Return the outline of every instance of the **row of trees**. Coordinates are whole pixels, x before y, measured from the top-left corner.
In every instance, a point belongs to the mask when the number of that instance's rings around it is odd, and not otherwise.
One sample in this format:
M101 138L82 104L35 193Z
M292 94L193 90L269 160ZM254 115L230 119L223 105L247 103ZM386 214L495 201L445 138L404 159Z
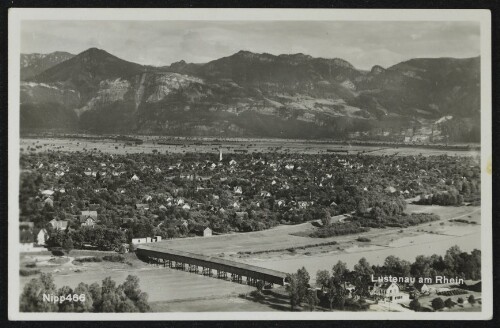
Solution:
M329 305L330 311L334 308L343 309L348 301L358 299L358 303L351 303L348 305L361 304L363 299L369 297L372 283L372 276L415 277L416 279L433 277L437 275L477 280L481 278L481 254L480 250L474 250L470 253L462 252L457 245L449 249L444 256L433 255L429 257L419 255L413 263L394 256L387 257L381 266L370 265L365 258L361 258L351 271L345 262L339 261L333 266L331 271L325 270L319 270L316 274L316 286L322 289L316 302L314 297L310 296L311 290L309 283L310 275L304 267L287 277L289 284L287 288L290 298L290 303L292 311L306 301L309 307L313 307L322 302Z
M148 295L140 290L139 281L138 277L129 274L123 284L117 285L115 281L108 277L103 280L101 285L95 283L88 285L82 282L74 289L68 286L64 286L58 289L54 283L53 276L49 273L42 273L39 277L33 279L26 284L20 297L20 312L147 312L151 310L148 301ZM56 296L65 301L52 301L52 298L44 299L44 295Z
M115 250L119 250L123 243L128 242L124 232L120 230L101 226L89 227L85 226L77 230L51 230L49 233L49 237L47 241L47 246L50 248L61 248L68 252L74 248L81 249L87 244L95 247L100 250L106 251Z

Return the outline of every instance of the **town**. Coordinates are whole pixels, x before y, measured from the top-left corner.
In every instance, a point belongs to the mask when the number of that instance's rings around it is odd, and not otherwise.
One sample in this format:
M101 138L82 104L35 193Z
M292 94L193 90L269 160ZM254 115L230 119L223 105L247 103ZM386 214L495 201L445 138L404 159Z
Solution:
M356 235L358 244L369 242L386 231L400 233L407 229L420 234L420 227L437 221L443 226L443 218L431 211L412 210L416 208L461 210L468 207L474 209L480 204L480 170L475 157L408 155L341 154L333 152L318 154L284 153L273 151L252 152L226 152L220 147L212 152L160 153L107 154L97 150L33 152L36 143L23 152L21 158L20 209L21 248L27 267L20 272L27 277L41 273L33 259L39 253L63 258L69 254L93 255L74 258L73 263L92 266L92 261L101 262L103 257L115 262L128 263L131 271L136 266L166 267L194 272L209 258L231 255L231 260L211 260L227 269L217 271L217 277L242 283L242 275L230 268L244 267L247 285L258 289L245 297L255 302L272 303L281 296L287 298L295 311L302 303L325 309L344 308L345 300L349 299L349 310L363 310L383 303L370 304L370 299L388 300L388 304L407 304L400 309L410 309L410 296L423 287L405 284L369 282L374 267L378 274L406 277L430 276L431 272L412 272L421 265L397 259L394 265L371 266L364 262L362 275L334 275L319 269L315 284L309 283L309 274L304 267L298 274L261 268L251 261L253 256L271 256L288 250L313 252L322 247L342 247L339 237ZM425 285L423 295L431 288L435 294L472 288L473 297L481 299L476 286L480 278L480 256L456 250L452 255L474 262L475 271L464 271L464 266L444 268L434 257L428 259L434 277L439 273L449 277L460 275L464 283L437 286ZM146 249L154 250L153 255L165 249L178 260L158 261L157 256L140 256ZM446 224L470 226L476 223L469 214L468 220L451 216ZM232 253L228 250L243 241L231 241L237 235L250 239L242 251ZM258 272L278 277L278 289L261 277ZM206 265L201 274L212 276L211 265ZM251 232L269 232L269 236L255 237ZM315 290L319 300L312 296L310 290ZM297 231L287 233L288 227ZM418 308L414 301L411 310ZM339 301L339 293L345 296Z

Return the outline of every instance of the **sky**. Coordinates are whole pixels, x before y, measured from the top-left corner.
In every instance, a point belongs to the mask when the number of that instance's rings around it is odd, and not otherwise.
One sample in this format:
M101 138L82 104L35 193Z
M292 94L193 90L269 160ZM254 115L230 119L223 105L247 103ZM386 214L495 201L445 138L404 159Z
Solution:
M314 57L333 58L341 58L348 61L359 69L369 69L375 65L387 67L412 58L427 57L453 57L462 58L480 55L480 33L479 22L441 22L409 21L403 22L331 21L132 21L23 21L21 28L21 53L49 53L55 51L65 51L76 54L92 47L97 47L123 59L141 64L158 66L167 65L180 60L197 63L203 63L233 54L241 50L278 55L282 54L303 53Z

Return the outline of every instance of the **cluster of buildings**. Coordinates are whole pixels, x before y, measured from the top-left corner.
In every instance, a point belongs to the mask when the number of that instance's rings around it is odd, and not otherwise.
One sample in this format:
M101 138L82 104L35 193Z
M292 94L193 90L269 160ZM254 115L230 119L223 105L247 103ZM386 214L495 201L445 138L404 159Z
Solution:
M22 252L36 251L40 249L36 247L45 247L49 236L49 230L55 230L64 231L68 229L69 221L53 219L48 222L47 226L43 228L36 228L33 222L19 222L20 234L20 247ZM97 211L81 211L81 215L76 216L82 226L94 227L98 223L97 216Z

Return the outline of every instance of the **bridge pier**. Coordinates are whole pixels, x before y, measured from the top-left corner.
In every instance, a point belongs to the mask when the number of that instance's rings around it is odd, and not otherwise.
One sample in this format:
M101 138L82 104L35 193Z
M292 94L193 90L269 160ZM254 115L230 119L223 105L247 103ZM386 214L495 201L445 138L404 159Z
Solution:
M196 272L197 274L198 270L198 266L196 265L189 264L188 270L190 271L188 272Z
M221 270L217 270L217 278L222 279L226 279L227 277L227 272Z
M238 282L238 283L242 283L242 276L237 274L231 274L231 281Z
M203 268L202 274L206 276L212 276L212 269L204 267Z
M176 250L156 251L150 250L145 246L143 247L147 249L138 248L137 254L138 258L151 265L167 267L211 277L216 277L220 279L241 283L245 280L246 284L250 286L256 286L264 283L266 288L273 287L273 284L283 285L286 283L285 274L281 272L266 269L242 264L228 260L223 260L206 256L188 253Z

